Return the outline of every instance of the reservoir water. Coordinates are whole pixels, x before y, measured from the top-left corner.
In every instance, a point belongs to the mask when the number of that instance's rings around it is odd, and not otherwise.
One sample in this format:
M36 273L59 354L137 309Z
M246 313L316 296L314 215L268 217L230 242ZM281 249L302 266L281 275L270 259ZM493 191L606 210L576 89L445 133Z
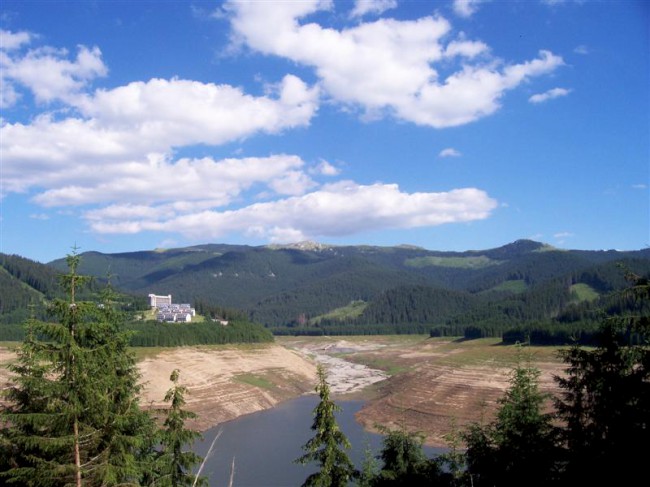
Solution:
M234 457L234 487L281 487L300 486L309 474L317 470L315 466L297 464L292 461L303 454L302 447L315 433L310 429L313 421L313 410L320 399L315 394L288 401L268 410L248 415L220 425L204 433L204 440L195 445L194 450L204 458L216 434L221 433L210 456L203 467L202 475L208 478L210 486L228 486ZM347 453L359 469L365 458L365 449L370 448L375 455L380 451L382 436L365 431L355 420L354 415L363 406L363 401L336 401L343 410L337 414L337 422L353 446ZM442 453L443 449L425 448L427 456Z

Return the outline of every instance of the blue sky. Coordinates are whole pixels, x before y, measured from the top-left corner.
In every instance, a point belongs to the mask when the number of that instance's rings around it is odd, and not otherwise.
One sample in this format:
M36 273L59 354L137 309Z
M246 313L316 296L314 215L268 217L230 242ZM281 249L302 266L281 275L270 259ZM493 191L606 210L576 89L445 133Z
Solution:
M0 125L1 189L0 250L45 262L64 256L75 245L83 251L119 252L220 242L256 245L312 240L334 244L416 245L435 250L489 249L522 238L530 238L566 249L640 249L650 245L649 177L650 153L650 8L646 2L534 1L246 1L4 1L0 9Z

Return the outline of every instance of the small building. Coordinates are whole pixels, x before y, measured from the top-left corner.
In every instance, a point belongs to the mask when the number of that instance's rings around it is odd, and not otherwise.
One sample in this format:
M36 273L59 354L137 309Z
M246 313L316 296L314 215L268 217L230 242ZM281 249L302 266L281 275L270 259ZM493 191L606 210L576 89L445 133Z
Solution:
M175 316L173 313L159 312L157 315L157 320L161 322L174 322L176 321Z
M184 303L179 305L179 311L185 313L189 313L193 316L192 317L196 316L196 314L195 309L190 306L190 304Z
M150 300L150 308L160 308L166 305L172 306L172 298L171 294L166 296L160 296L153 294L149 294L148 296Z

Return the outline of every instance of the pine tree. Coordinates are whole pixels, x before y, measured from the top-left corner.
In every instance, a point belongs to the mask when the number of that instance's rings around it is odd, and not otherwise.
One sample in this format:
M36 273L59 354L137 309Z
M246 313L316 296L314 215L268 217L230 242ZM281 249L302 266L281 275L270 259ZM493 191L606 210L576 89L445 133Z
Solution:
M92 327L94 333L87 336L85 346L89 348L94 356L89 370L96 370L91 386L94 391L94 400L90 397L90 404L94 404L96 408L94 414L88 416L88 420L96 432L95 444L91 445L92 461L86 463L88 478L101 485L114 485L124 483L139 483L143 473L149 470L153 457L156 426L150 414L142 410L138 399L141 389L135 358L128 348L130 335L121 329L123 315L115 309L115 295L109 283L102 292L100 306L93 306L94 312Z
M9 403L2 412L7 425L3 436L10 445L12 468L0 474L4 479L17 485L49 486L70 485L138 485L152 456L154 424L150 416L139 409L137 375L134 357L127 351L128 337L120 328L119 316L112 310L110 288L103 296L104 302L100 304L75 300L77 291L88 279L78 275L79 256L74 253L68 256L69 271L61 279L68 293L68 299L53 301L50 311L56 322L28 322L29 330L14 371L17 375L14 386L8 392Z
M333 487L346 486L354 473L354 468L345 450L350 448L350 444L347 438L339 428L334 414L341 409L330 399L330 390L326 380L326 374L323 367L319 365L317 371L319 382L315 389L319 393L320 401L314 410L314 419L311 429L316 432L314 437L309 440L302 448L307 452L295 461L304 464L312 462L319 462L319 471L307 477L302 486Z
M451 431L443 436L447 445L448 451L431 461L438 467L437 479L441 485L460 486L472 483L467 475L466 458L464 443L463 432L458 428L456 420L453 418L450 424Z
M520 485L522 479L526 479L527 485L547 485L553 478L555 450L554 430L551 423L552 416L543 412L543 406L549 397L539 391L538 384L540 371L527 363L516 366L511 379L511 385L504 398L499 401L500 405L494 429L495 441L498 446L499 460L505 481L502 485Z
M179 372L176 368L169 377L174 386L167 391L164 400L170 403L164 423L164 428L161 432L161 453L157 461L157 477L153 485L175 487L197 485L205 485L205 480L201 478L197 479L190 471L193 466L201 462L202 458L190 450L184 450L190 443L201 437L200 433L185 428L185 420L196 418L196 414L182 408L186 404L184 397L187 391L186 387L179 385Z

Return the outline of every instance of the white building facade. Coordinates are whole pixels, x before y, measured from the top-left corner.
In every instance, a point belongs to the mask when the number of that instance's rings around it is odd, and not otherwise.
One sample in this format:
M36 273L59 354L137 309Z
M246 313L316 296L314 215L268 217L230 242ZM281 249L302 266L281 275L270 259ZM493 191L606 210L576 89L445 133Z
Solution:
M148 296L150 300L150 308L159 308L165 305L172 306L172 298L171 294L166 296L160 296L153 294L149 294Z

